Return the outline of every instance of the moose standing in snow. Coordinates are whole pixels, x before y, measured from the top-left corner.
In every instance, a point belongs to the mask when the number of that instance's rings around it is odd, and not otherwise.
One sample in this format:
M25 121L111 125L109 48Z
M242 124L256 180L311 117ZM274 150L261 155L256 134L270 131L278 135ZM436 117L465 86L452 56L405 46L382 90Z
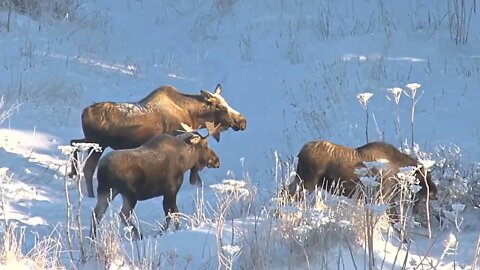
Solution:
M216 168L220 166L219 158L209 146L207 140L208 135L204 137L188 127L187 131L176 136L165 134L157 135L138 148L131 149L115 150L107 154L100 160L97 175L98 184L97 191L97 203L92 214L90 237L95 238L97 224L102 218L110 202L116 195L121 194L123 203L120 214L123 222L133 227L133 236L138 239L140 235L130 219L133 210L137 202L160 196L163 196L163 207L168 226L170 222L169 214L178 212L176 201L177 194L182 184L185 171L190 170L190 184L201 182L198 172L205 167ZM214 125L207 122L207 127L210 133Z

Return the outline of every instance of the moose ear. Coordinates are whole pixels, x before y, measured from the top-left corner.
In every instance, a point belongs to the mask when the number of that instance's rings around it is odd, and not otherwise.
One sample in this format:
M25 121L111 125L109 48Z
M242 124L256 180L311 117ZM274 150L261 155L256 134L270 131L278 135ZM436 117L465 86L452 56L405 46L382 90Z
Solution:
M202 97L208 102L213 102L214 98L215 98L212 93L209 92L204 90L200 90Z
M221 84L217 84L217 85L214 91L214 94L219 95L221 94L222 90Z
M193 134L189 139L189 140L192 145L195 145L199 143L201 139L201 136L197 134Z

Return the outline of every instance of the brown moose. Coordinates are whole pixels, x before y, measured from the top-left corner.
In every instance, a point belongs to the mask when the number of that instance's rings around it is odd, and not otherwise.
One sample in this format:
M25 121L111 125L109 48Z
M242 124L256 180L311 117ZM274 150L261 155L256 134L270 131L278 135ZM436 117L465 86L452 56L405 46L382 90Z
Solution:
M97 174L98 185L97 190L97 203L92 214L90 237L95 238L97 224L102 218L110 202L116 195L121 194L123 201L120 215L124 223L133 227L133 237L140 237L137 229L130 220L131 214L137 202L160 196L163 196L163 207L168 226L170 222L169 213L178 213L176 201L177 194L182 184L185 171L190 170L190 183L194 184L201 181L197 173L205 167L218 168L221 164L216 154L208 145L207 138L194 131L188 131L182 134L175 136L164 134L157 135L140 147L132 149L113 150L100 159Z
M431 180L430 175L425 172L417 160L408 155L401 152L392 145L382 142L372 142L357 148L352 148L336 144L326 141L313 141L305 144L301 149L298 155L298 161L295 180L289 185L288 189L291 196L298 196L300 190L305 189L312 192L317 186L329 191L331 191L335 182L341 186L340 194L351 197L359 184L360 180L357 174L355 174L355 169L364 167L363 161L376 161L380 159L384 159L388 160L388 171L384 173L382 180L382 193L393 199L398 191L397 179L396 177L400 167L415 166L420 167L415 171L415 175L419 182L421 188L416 197L417 197L412 210L415 215L418 211L420 202L424 200L429 196L430 199L435 199L437 194L437 189L435 183ZM393 212L393 208L390 208L389 212L395 220L396 216Z

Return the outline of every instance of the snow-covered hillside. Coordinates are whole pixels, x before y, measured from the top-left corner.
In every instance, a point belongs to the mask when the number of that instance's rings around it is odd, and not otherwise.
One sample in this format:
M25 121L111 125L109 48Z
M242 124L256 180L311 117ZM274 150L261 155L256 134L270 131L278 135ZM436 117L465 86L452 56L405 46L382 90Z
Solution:
M200 173L205 183L205 198L211 206L218 200L210 186L226 179L246 180L256 191L254 206L256 215L276 193L276 154L284 161L292 161L304 143L319 138L354 147L365 144L365 112L357 99L357 93L368 92L374 93L368 104L369 120L368 132L370 140L384 140L398 146L411 144L411 99L403 93L399 103L400 132L395 127L396 107L387 89L413 83L421 83L414 118L414 139L422 151L434 154L436 146L454 144L460 146L464 167L480 159L480 105L480 17L477 10L470 15L470 8L476 1L463 0L419 1L373 1L369 0L315 1L247 1L225 0L164 1L144 0L98 1L82 0L77 8L55 19L47 13L34 17L4 8L0 9L0 95L7 101L0 112L17 103L22 104L0 126L0 167L9 168L1 189L6 204L1 217L15 222L44 237L66 224L64 180L66 160L58 147L83 136L80 119L83 108L98 101L137 101L161 85L170 84L187 93L198 93L202 89L213 90L218 83L222 84L226 101L247 118L247 130L222 132L221 143L209 142L221 159L220 169L205 169ZM453 263L471 265L480 228L476 221L480 212L468 204L458 236L458 256L443 255L442 241L450 235L449 229L440 232L434 223L435 241L420 237L415 239L419 254L443 260L439 268L451 269ZM215 225L205 224L200 228L183 230L157 238L162 251L175 250L180 258L192 256L191 268L216 269ZM140 220L146 224L147 235L156 235L154 223L163 219L161 198L138 203L136 210ZM184 183L179 194L179 208L189 216L195 211L196 188ZM83 197L82 218L87 232L90 211L97 200ZM457 45L452 36L462 25L468 28L468 41ZM461 12L454 12L454 3L465 3L466 24L461 23ZM281 261L268 265L274 268L294 268L290 261L286 264ZM388 253L396 254L398 243L388 242ZM254 224L250 216L240 222L247 226ZM385 243L379 240L378 251L381 255ZM32 246L34 237L28 233L28 245ZM436 248L427 250L432 241ZM79 197L73 192L72 202ZM284 254L282 247L274 247Z

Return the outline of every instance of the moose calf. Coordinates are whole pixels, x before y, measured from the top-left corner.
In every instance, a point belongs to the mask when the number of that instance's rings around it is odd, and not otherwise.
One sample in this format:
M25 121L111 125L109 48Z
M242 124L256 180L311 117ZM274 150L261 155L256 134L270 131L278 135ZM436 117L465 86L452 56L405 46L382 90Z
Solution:
M110 202L116 195L121 194L123 201L120 215L124 224L133 226L133 235L136 239L140 237L137 229L130 220L131 213L137 202L163 195L163 206L164 212L167 217L167 228L170 222L169 214L178 212L176 201L177 194L182 184L184 173L190 169L190 183L194 184L200 181L198 172L206 166L210 168L217 168L221 165L219 159L214 151L208 145L207 138L196 132L186 132L177 136L162 134L156 136L140 147L132 149L115 150L107 154L100 160L97 173L98 185L97 191L98 195L97 203L92 214L90 235L93 239L96 235L96 225L102 218Z

